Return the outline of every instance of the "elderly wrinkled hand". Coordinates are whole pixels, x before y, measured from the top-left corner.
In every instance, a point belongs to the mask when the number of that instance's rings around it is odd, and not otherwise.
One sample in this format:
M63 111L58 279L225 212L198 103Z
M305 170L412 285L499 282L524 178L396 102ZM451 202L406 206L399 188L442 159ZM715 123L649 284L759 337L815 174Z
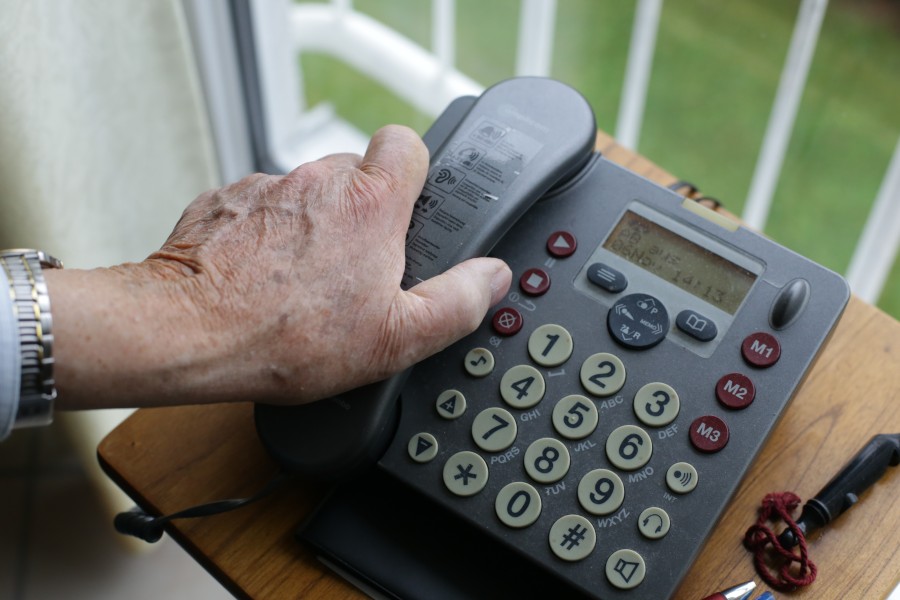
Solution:
M58 271L47 274L54 305L59 407L78 408L228 401L307 402L375 381L418 362L475 329L487 311L509 288L511 273L503 262L483 257L467 261L405 292L399 287L404 267L404 239L414 204L423 185L428 165L428 152L414 131L393 125L375 133L364 157L340 153L301 166L285 176L255 175L198 197L185 211L166 243L143 262L90 271Z

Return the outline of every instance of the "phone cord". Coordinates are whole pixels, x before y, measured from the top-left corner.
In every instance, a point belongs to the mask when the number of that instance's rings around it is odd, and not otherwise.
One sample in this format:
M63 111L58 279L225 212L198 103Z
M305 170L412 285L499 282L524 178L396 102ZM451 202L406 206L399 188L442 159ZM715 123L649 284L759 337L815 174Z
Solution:
M773 588L782 591L790 591L813 583L817 575L817 567L810 557L807 539L791 515L801 503L800 497L791 492L769 493L764 497L756 524L747 529L744 539L744 546L754 553L754 563L757 571L762 579ZM778 537L766 522L781 519L794 534L798 541L796 554L792 549L785 548L779 541ZM796 573L792 573L792 565L797 562L799 567Z

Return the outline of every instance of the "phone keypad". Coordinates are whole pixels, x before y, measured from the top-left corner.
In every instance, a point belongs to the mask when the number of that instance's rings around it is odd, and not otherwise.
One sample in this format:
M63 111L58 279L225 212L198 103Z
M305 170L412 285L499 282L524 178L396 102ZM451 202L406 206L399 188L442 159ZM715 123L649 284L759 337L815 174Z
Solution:
M840 312L840 294L847 289L833 274L823 276L808 263L764 240L751 241L743 233L723 244L720 232L706 232L664 192L659 199L632 191L638 185L601 161L592 181L611 192L600 198L586 185L584 194L566 193L566 202L538 203L494 249L511 267L517 284L476 332L416 367L403 391L398 439L379 464L442 507L596 599L640 600L669 597L732 495L765 436L776 422ZM716 254L755 280L744 299L730 308L716 300L719 280L691 270L691 254L636 240L644 232L634 227L627 248L616 251L607 243L624 210L640 214L704 251ZM772 311L782 286L801 272L815 283L817 306L781 329L773 329ZM459 402L455 390L468 408L457 416ZM436 459L421 461L438 447Z

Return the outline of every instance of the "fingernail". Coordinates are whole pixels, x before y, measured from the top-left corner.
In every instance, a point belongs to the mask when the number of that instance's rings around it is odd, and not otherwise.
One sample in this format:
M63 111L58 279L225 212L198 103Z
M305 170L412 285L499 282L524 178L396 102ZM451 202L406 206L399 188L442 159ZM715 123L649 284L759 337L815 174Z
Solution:
M512 274L510 269L505 263L501 263L500 267L496 270L491 279L491 306L497 304L504 296L508 290L511 282Z

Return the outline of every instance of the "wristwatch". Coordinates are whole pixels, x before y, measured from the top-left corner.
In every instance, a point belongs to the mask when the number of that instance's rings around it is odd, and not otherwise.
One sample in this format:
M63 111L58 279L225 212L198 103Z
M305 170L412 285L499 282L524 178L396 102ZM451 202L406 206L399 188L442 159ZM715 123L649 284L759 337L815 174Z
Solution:
M52 422L53 408L56 392L53 374L53 344L52 321L48 291L43 274L43 268L62 268L62 263L57 259L39 250L27 249L0 250L0 267L6 271L10 287L9 291L18 323L21 361L21 381L18 407L13 428L47 425Z

